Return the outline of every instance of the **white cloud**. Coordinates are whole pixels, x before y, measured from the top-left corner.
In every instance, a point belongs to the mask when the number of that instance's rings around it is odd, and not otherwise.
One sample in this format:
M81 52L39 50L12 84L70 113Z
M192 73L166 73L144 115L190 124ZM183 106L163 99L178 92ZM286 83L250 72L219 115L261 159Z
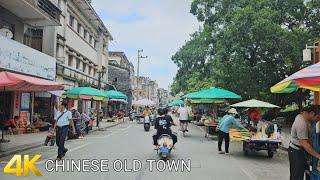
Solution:
M141 63L140 74L151 78L157 80L160 87L166 88L168 87L176 73L177 69L176 65L170 60L172 55L183 45L185 41L189 39L189 35L193 32L197 30L200 24L193 15L189 13L191 1L187 0L123 0L119 1L109 0L94 0L92 4L111 33L114 38L114 42L111 43L110 49L113 50L124 51L136 67L137 62L136 57L136 50L140 49L144 49L144 54L149 56L149 58Z

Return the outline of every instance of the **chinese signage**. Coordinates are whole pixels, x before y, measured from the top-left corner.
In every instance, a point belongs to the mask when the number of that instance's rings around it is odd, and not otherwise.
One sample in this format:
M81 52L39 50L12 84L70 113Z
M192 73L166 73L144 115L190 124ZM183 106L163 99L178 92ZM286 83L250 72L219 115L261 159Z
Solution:
M20 43L0 35L0 66L1 68L18 72L32 75L44 78L46 79L55 80L56 70L56 60L52 57L36 50L24 45Z

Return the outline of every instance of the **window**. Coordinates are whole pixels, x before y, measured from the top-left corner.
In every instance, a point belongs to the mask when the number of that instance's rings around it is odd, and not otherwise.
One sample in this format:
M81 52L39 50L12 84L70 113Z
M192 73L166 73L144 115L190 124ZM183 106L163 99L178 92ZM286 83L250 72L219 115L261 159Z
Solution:
M80 35L81 31L81 25L82 24L78 23L77 27L77 31Z
M68 66L72 67L72 62L73 58L72 55L68 55Z
M92 44L93 37L90 35L89 38L89 43Z
M94 48L96 48L96 42L98 41L94 40Z
M84 33L83 36L86 41L87 38L87 34L88 34L87 30L84 29Z
M91 75L92 67L90 65L89 67L88 71L89 70L88 74Z
M80 59L77 59L76 62L76 68L79 69L80 67Z
M74 21L74 17L70 15L69 18L69 24L72 28L73 27Z
M97 71L97 69L94 69L94 72L93 77L96 77Z
M86 63L83 63L83 72L86 72Z

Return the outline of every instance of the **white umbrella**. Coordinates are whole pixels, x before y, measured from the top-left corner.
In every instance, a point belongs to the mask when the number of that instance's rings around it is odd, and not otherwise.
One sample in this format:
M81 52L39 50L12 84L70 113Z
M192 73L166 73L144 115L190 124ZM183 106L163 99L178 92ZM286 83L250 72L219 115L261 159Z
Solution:
M253 99L252 99L250 100L249 100L241 102L231 105L231 107L244 107L253 108L255 107L260 108L258 107L263 108L280 108L280 107L269 103Z
M142 100L135 101L134 100L132 104L134 105L141 106L151 106L156 104L156 103L148 99L140 99Z

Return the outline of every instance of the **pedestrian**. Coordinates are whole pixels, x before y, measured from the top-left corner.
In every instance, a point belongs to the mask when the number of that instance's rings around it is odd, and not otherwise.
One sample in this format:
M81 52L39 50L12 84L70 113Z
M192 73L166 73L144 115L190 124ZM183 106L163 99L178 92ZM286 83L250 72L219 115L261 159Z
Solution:
M47 146L50 141L50 146L53 146L55 142L55 135L54 122L51 126L50 128L49 126L48 133L45 140L44 145Z
M307 106L302 109L300 113L296 116L293 124L291 130L291 135L289 147L288 151L290 166L290 180L303 180L306 174L306 180L310 180L310 174L305 173L309 168L309 160L310 156L314 156L316 158L320 159L320 154L316 152L313 148L310 143L311 133L311 128L310 123L315 117L318 111L315 106Z
M72 113L72 117L74 124L76 130L77 138L83 138L83 135L81 131L82 126L81 115L79 111L78 111L76 107L72 107L71 109Z
M85 131L87 135L89 132L89 123L91 119L87 113L83 112L81 115L81 119L83 123L84 121L85 125Z
M238 114L236 109L235 108L231 108L223 118L219 121L217 129L218 129L218 148L219 154L229 154L229 146L230 142L229 131L232 126L234 126L240 129L244 129L245 128L241 125L240 121L236 120L235 116ZM225 142L225 151L226 152L222 151L222 147L223 139Z
M66 137L68 133L69 127L70 125L72 128L72 133L74 134L76 133L75 130L74 124L72 120L72 113L68 110L67 109L67 105L68 105L67 101L62 101L61 106L60 104L60 109L55 116L56 117L55 121L56 137L56 143L58 147L58 154L56 160L61 160L65 155L68 150L65 146L64 147Z
M188 132L188 123L190 122L189 117L190 112L188 108L183 105L185 104L182 104L178 110L177 113L178 111L180 124L180 129L181 131L185 131Z

